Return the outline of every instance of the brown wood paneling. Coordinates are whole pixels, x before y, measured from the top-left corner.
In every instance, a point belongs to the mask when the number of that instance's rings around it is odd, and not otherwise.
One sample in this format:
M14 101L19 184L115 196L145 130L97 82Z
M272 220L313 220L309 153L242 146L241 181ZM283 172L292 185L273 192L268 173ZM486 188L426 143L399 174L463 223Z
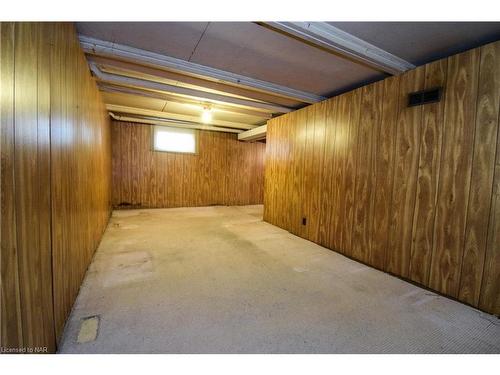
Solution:
M111 151L109 118L96 86L90 74L72 24L52 24L53 39L50 100L51 134L51 181L52 249L55 330L57 339L61 336L63 327L75 299L89 263L107 224L110 212L111 188Z
M281 210L279 209L280 197L277 188L281 186L279 183L276 183L278 177L277 173L279 153L278 148L280 140L279 125L276 121L270 121L268 124L268 134L272 134L271 142L266 141L265 150L265 166L266 164L264 179L264 190L269 193L265 196L264 209L264 216L268 222L278 225L278 217ZM295 204L298 202L293 202L291 203ZM297 153L298 157L301 154ZM302 173L302 166L300 170Z
M474 139L471 183L467 215L465 245L461 268L459 299L473 305L478 305L487 243L487 235L491 206L491 201L495 163L496 141L498 134L498 116L500 104L500 43L485 46L480 49L479 79L476 114L476 126Z
M288 227L289 217L285 211L284 208L288 201L287 196L286 175L285 170L289 164L289 148L287 140L288 124L285 118L280 118L277 123L277 133L279 138L278 147L278 157L276 161L276 177L279 181L279 185L284 187L276 192L276 195L278 203L278 210L279 214L277 217L278 226Z
M421 137L415 208L413 221L410 269L410 279L416 282L427 284L429 279L430 263L432 254L437 193L437 186L439 174L439 164L441 153L445 100L429 104L422 108L422 132ZM443 59L430 64L425 67L425 89L429 89L446 86L447 59Z
M498 131L497 137L496 154L496 158L494 176L493 193L491 201L491 206L489 218L486 254L480 294L479 307L484 310L500 316L500 223L500 131ZM500 128L500 114L499 112L497 123ZM497 70L500 68L497 64Z
M267 125L265 156L266 161L264 175L264 202L263 219L270 223L275 224L275 215L277 211L275 205L277 201L275 194L275 189L278 185L274 179L275 161L276 156L275 147L277 140L275 133L275 126L273 121L269 121Z
M1 345L21 350L47 347L48 352L53 352L82 280L108 220L110 209L111 163L108 115L92 78L72 24L56 23L1 23L1 81L1 106L2 120L1 143L1 229L2 284Z
M111 139L116 140L112 144L112 158L113 162L112 175L112 203L115 208L120 202L117 200L121 198L120 197L121 189L125 190L125 187L120 185L120 178L122 171L122 160L120 157L120 153L125 145L122 145L123 137L120 137L120 127L112 126L111 129ZM161 191L157 193L161 196L166 196L166 179L164 178L160 180L159 179L157 188L161 190ZM161 165L157 165L158 168L165 168Z
M47 129L48 114L45 97L38 98L39 91L43 93L48 91L49 87L45 85L47 64L39 71L38 67L45 62L39 60L39 48L43 47L39 38L42 31L40 24L19 23L15 25L15 74L14 78L15 92L14 102L15 114L15 161L14 165L15 175L16 196L15 200L16 208L17 243L19 262L21 307L23 331L23 346L38 347L48 346L51 351L55 350L54 340L51 277L50 223L46 215L50 209L50 200L46 199L47 195L46 188L49 178L47 167L49 160L50 141Z
M330 189L334 194L334 202L333 206L335 211L342 212L346 189L344 176L345 174L348 151L349 123L350 114L349 112L351 104L347 96L341 96L339 99L337 117L337 127L333 147L335 164L333 172L333 177ZM338 215L332 215L333 209L330 213L330 224L331 228L328 235L328 242L332 248L337 249L342 252L345 241L343 229L346 223L344 219ZM330 143L325 139L325 145Z
M400 78L399 103L399 109L396 140L396 149L394 161L394 171L390 230L389 237L389 243L386 254L386 263L385 268L388 272L407 277L410 263L412 226L416 192L416 184L418 168L422 107L407 107L409 93L422 90L424 85L424 79L425 67L420 67L405 74Z
M304 111L296 111L289 117L288 126L293 127L293 142L291 152L291 169L290 173L292 178L287 183L294 188L289 203L291 206L292 211L290 215L290 229L292 233L299 235L303 231L302 218L303 216L302 201L304 194L303 175L304 171L304 147L305 143L303 142L304 130L303 124L300 120L303 116ZM267 152L266 154L266 166L267 164Z
M362 96L360 121L358 125L358 143L364 146L358 148L358 152L356 168L356 183L354 211L354 220L352 236L352 249L351 256L364 262L368 262L370 258L371 246L371 232L374 213L374 200L376 179L376 169L375 156L377 152L377 130L381 121L383 86L383 81L375 84L363 87L361 95Z
M1 168L0 172L1 226L0 241L1 247L0 251L1 279L1 331L0 342L3 347L10 348L23 347L20 295L19 286L18 260L16 224L15 187L14 160L15 154L14 119L14 48L15 24L3 22L0 26L0 35L1 39L0 50L0 118L1 122L0 133Z
M356 182L355 166L357 162L358 138L358 127L361 110L361 90L359 89L346 94L349 102L349 132L347 144L348 149L345 168L344 179L344 195L342 198L343 203L341 206L340 213L342 225L342 229L343 249L342 253L348 256L352 255L352 233L354 214L354 209Z
M384 269L385 265L386 253L390 221L393 183L393 175L397 119L398 113L398 107L399 77L393 77L383 81L384 86L382 112L382 117L377 130L378 134L377 139L378 147L375 156L376 179L373 193L374 195L374 212L371 233L371 249L369 263L380 269Z
M40 273L42 277L43 286L40 290L40 299L46 316L43 320L43 327L44 335L42 343L51 342L54 338L54 315L52 281L52 275L51 218L51 191L46 187L51 186L50 167L50 141L50 77L51 71L50 67L51 55L46 51L50 51L53 27L49 24L42 23L36 25L37 41L37 57L38 61L37 72L37 120L38 124L37 133L37 155L38 161L37 170L38 188L37 207L39 226L38 238L40 251ZM55 350L55 346L49 345L49 351Z
M337 125L338 124L336 111L340 111L336 98L332 100L325 102L325 110L324 114L325 120L324 153L324 157L320 189L320 198L321 206L319 212L319 228L318 243L324 246L329 246L330 231L333 226L331 213L335 206L336 201L335 192L335 166L337 161L335 157L334 140L336 139ZM327 142L327 140L332 140L332 142Z
M500 314L500 186L499 125L500 65L498 61L500 41L422 67L279 117L268 121L265 196L265 220L313 241L378 268L409 279L492 313ZM408 108L408 93L429 88L443 86L443 97L440 102ZM301 217L307 217L307 225L300 225Z
M205 131L197 131L198 143L198 151L196 155L152 151L152 138L153 126L142 124L113 121L112 125L113 171L114 184L113 189L113 204L117 207L143 207L148 208L193 206L261 204L263 200L264 153L266 145L260 142L251 143L239 142L234 134Z
M310 106L309 109L313 110L315 114L311 114L314 118L314 129L307 127L313 131L311 140L312 154L312 167L310 171L311 175L309 179L311 183L310 187L311 189L308 197L310 197L309 208L307 215L308 238L314 242L318 242L319 230L319 215L321 202L320 197L322 185L321 183L322 179L324 154L325 122L325 104L324 102L314 106ZM286 135L288 127L284 126L284 131ZM286 149L287 143L285 139L283 143ZM287 204L287 202L283 202L283 209ZM285 155L285 160L288 160L289 155ZM283 214L288 217L285 210Z
M376 193L377 179L377 171L378 163L377 156L380 152L379 147L380 142L379 137L383 111L384 82L379 82L373 85L374 89L372 101L370 101L369 116L365 119L370 125L371 148L370 163L366 167L371 168L367 174L368 198L368 214L367 223L365 229L365 235L368 242L368 253L365 252L364 259L367 264L377 257L377 255L373 249L373 231L378 230L377 223L374 222L375 214Z
M315 109L313 105L308 107L304 108L302 114L304 138L304 152L303 163L304 167L303 174L303 181L304 187L303 194L301 198L302 208L302 217L306 220L304 225L301 228L301 235L305 238L309 240L311 231L309 229L310 219L309 215L315 214L311 212L311 201L314 199L312 186L315 166L313 160L314 135L315 117ZM287 214L283 212L280 214L284 215Z
M438 189L437 208L435 226L434 245L431 264L431 270L429 283L430 287L445 294L457 297L464 242L464 238L469 194L475 123L479 62L479 48L453 56L448 59L447 88L445 99L445 108L443 141Z

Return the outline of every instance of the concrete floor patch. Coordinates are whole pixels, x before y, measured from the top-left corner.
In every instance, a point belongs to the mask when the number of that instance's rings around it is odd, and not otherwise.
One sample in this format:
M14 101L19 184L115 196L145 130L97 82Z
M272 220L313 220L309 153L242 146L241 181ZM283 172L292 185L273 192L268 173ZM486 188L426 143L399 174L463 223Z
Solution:
M78 334L77 341L79 344L91 342L96 340L98 334L99 324L99 320L100 320L98 316L92 316L83 319L81 323L80 330Z

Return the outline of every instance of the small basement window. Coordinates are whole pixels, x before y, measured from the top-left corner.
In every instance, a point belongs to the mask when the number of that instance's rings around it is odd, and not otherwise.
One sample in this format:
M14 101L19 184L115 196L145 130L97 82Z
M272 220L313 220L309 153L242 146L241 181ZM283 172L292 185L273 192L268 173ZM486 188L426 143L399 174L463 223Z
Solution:
M154 151L185 153L196 153L197 147L196 129L186 129L162 126L154 126L154 134L153 145Z

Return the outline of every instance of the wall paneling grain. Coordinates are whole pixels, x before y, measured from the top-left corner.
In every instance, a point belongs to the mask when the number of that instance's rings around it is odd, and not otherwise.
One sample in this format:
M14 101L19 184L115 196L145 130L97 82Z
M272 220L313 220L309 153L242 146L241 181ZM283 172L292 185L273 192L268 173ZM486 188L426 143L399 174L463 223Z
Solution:
M238 141L235 134L198 130L198 150L196 154L189 154L162 152L154 152L152 146L153 125L112 121L113 188L113 206L118 207L162 208L219 205L238 205L259 204L263 203L263 183L265 143L257 142L250 143Z
M1 218L1 347L23 352L26 348L54 351L86 270L108 220L110 209L111 149L108 117L96 86L90 74L73 25L64 23L0 23L1 129L1 159L0 182Z
M380 269L413 281L491 313L500 314L500 156L499 118L500 86L500 42L495 42L424 66L304 108L268 121L265 176L264 219L293 233ZM413 107L407 107L408 93L443 86L443 97L439 102Z

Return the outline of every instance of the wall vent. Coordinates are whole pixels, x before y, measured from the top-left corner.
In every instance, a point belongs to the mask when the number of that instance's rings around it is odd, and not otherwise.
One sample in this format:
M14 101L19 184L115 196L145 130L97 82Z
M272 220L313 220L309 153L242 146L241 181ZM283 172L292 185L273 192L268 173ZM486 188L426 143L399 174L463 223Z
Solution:
M427 90L415 92L408 95L408 107L416 106L426 104L438 102L441 100L442 93L442 89L441 87L435 88Z

